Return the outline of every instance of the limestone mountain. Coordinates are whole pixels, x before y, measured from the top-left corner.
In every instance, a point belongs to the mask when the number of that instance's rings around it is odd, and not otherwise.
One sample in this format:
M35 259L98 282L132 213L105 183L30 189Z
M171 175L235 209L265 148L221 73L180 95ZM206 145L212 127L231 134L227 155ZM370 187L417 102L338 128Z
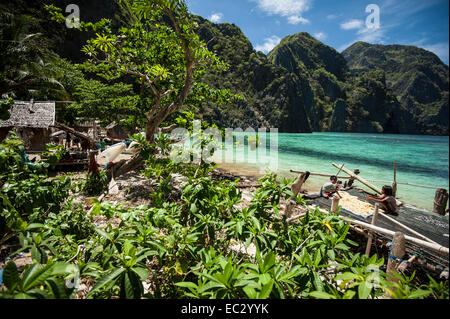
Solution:
M277 127L281 132L296 133L310 133L311 129L306 111L308 104L304 102L309 98L302 88L302 78L284 68L272 64L263 53L255 51L251 43L236 25L225 23L215 24L198 16L195 18L199 26L198 33L201 39L207 44L208 48L218 56L230 66L228 70L220 74L210 73L205 76L205 82L217 88L228 89L243 96L245 101L238 105L230 105L222 107L212 104L205 104L200 111L204 119L225 127L239 127L243 128L252 127Z
M373 133L391 133L414 134L422 133L415 117L407 111L404 106L400 104L390 88L383 70L373 69L365 70L368 72L352 73L344 56L331 47L324 44L307 33L302 32L285 38L268 54L268 58L276 65L282 66L304 80L302 90L305 96L313 96L314 101L312 106L307 107L309 120L314 131L327 131Z
M416 120L422 134L431 134L448 135L449 121L449 68L433 53L417 47L402 45L375 45L362 42L357 42L341 53L348 62L349 70L357 76L372 70L382 70L385 74L387 88L391 90L399 102Z

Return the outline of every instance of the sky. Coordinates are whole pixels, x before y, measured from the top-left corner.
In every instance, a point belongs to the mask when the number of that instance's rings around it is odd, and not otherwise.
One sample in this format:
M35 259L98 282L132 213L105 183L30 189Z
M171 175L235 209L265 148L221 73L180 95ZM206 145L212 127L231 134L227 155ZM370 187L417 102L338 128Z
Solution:
M215 23L232 23L238 26L252 43L256 50L267 53L278 44L280 40L286 36L300 32L308 32L317 39L341 52L357 41L362 41L374 44L393 44L414 45L433 52L440 57L444 63L449 64L449 0L371 0L367 1L357 0L225 0L221 1L213 0L186 0L190 11Z

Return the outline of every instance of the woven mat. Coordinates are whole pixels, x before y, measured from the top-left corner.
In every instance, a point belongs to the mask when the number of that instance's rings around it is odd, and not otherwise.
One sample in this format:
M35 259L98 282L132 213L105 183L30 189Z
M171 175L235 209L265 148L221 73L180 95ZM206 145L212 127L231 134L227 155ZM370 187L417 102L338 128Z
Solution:
M339 191L339 193L342 197L339 202L340 206L351 213L362 217L367 218L373 215L375 207L369 203L360 200L358 197L350 195L350 194L344 191Z

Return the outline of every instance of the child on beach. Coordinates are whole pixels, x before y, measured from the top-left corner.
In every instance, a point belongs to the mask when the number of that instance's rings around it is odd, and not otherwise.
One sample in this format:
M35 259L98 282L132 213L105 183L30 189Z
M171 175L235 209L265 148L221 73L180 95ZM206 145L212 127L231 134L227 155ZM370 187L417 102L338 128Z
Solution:
M337 176L331 176L330 178L330 182L327 183L323 185L320 192L321 196L325 197L326 198L330 198L335 192L336 194L341 185L337 183L339 182L338 181Z
M370 196L366 196L367 201L368 200L373 200L376 202L381 204L381 208L388 214L395 215L393 216L398 216L396 199L393 195L393 190L391 186L384 185L382 189L382 195L378 197Z

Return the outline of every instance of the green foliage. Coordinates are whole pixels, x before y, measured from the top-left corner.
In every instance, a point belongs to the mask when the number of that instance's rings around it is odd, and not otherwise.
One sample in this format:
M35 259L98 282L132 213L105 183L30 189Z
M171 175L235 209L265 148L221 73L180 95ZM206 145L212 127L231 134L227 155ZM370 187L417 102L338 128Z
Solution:
M10 261L4 269L3 278L5 286L7 290L0 293L0 298L29 299L64 299L73 298L76 291L72 288L67 288L65 284L65 279L73 275L71 264L49 261L46 265L42 266L38 263L27 265L21 276L14 262Z
M9 111L13 104L14 104L14 100L11 98L6 99L8 100L0 100L0 120L4 120L2 121L8 120L10 116L10 112Z
M27 226L27 221L36 222L42 222L49 212L59 212L60 208L60 204L68 195L68 191L71 181L67 178L56 178L48 181L46 174L46 169L58 156L53 153L47 157L47 161L44 160L35 164L25 162L25 153L21 141L13 134L11 138L7 139L0 143L0 199L0 215L2 226L0 237L4 237L5 225L14 231L21 230L25 230Z
M122 0L122 4L129 8L134 22L127 26L122 27L116 32L112 31L110 20L104 19L96 23L81 22L79 30L95 32L95 36L89 40L82 50L89 59L80 66L86 71L94 74L108 81L117 80L123 81L125 77L132 78L140 89L139 97L119 98L121 90L127 89L119 84L114 87L106 87L98 82L89 81L79 88L80 98L88 98L84 102L93 108L96 113L108 114L111 109L97 103L105 104L97 97L88 97L93 86L105 92L105 97L113 91L112 101L107 101L106 106L118 104L126 109L132 110L136 109L133 115L143 121L146 127L148 140L152 141L154 132L168 116L178 111L184 106L202 102L206 99L214 98L221 101L228 99L229 92L212 89L201 83L200 78L206 69L221 71L226 67L206 46L195 33L195 25L184 2L180 0L160 1L146 1ZM54 20L63 23L64 19L61 10L51 5L47 7Z
M45 99L64 95L64 88L58 80L58 74L53 65L57 59L56 54L49 50L42 39L42 33L32 33L33 25L37 23L35 18L25 15L14 15L3 11L0 15L0 50L1 54L0 65L0 98L11 97L24 100L34 98Z
M82 185L82 189L81 189L83 193L84 194L88 196L97 196L101 194L107 189L108 185L108 179L106 173L107 172L103 170L98 172L93 172L87 173L86 178L86 179Z

